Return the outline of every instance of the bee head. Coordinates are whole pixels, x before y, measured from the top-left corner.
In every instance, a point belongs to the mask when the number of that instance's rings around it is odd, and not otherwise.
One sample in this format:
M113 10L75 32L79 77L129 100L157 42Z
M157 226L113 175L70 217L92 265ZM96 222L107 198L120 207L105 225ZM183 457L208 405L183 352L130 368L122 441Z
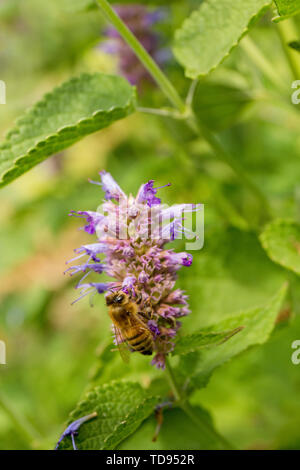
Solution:
M123 305L127 303L128 301L128 296L122 291L117 291L119 292L114 292L106 296L106 303L108 306L111 305Z

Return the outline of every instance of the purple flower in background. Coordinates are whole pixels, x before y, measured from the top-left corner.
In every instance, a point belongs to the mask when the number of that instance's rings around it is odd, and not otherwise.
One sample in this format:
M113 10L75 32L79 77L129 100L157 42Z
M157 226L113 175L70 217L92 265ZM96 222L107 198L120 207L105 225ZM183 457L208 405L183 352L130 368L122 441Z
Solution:
M124 193L109 173L102 171L100 175L102 188L106 199L98 212L85 211L71 212L76 216L85 217L89 226L94 227L97 238L94 244L84 245L75 251L79 255L72 260L77 264L67 269L70 274L80 273L84 274L77 286L82 297L89 294L103 293L108 290L122 290L135 299L139 299L141 312L145 312L151 306L152 315L150 320L145 320L145 324L153 334L155 356L151 364L164 368L166 355L174 349L174 338L181 325L179 319L189 314L187 297L182 290L175 288L178 269L192 265L192 256L185 252L177 253L170 249L165 248L166 243L170 242L186 233L183 223L184 212L194 212L200 209L200 205L175 205L168 208L162 205L160 199L156 196L158 188L154 188L154 181L151 180L141 186L136 197ZM110 282L89 282L85 279L91 272L98 276L104 273L114 279ZM82 265L78 264L79 258L83 258Z
M71 436L73 448L74 450L78 450L76 446L75 440L75 436L78 435L78 431L81 425L86 422L96 417L97 417L97 412L93 412L93 413L78 419L70 424L62 434L55 448L56 451L58 449L60 444L65 437L70 436Z
M168 55L165 49L159 49L159 37L152 29L152 25L163 19L165 13L163 9L160 9L150 12L144 5L125 5L114 7L117 13L151 56L160 64L164 63ZM101 45L101 49L106 53L118 55L120 72L134 85L139 84L145 80L151 80L150 76L133 52L113 27L108 27L106 31L107 40Z

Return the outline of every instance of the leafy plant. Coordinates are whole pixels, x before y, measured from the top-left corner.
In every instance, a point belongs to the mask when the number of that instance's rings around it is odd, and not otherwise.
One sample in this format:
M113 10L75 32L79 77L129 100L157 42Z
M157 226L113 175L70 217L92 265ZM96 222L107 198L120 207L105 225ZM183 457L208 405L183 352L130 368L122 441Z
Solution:
M57 239L70 249L74 242L64 227L64 212L76 208L71 214L85 219L84 231L97 236L97 243L87 245L83 238L77 256L88 255L88 261L66 268L71 274L82 272L85 276L77 285L82 295L122 289L127 294L142 290L141 306L146 306L145 296L157 295L155 316L147 324L155 354L153 363L164 370L152 369L143 354L132 354L131 364L123 365L108 341L109 321L107 314L88 323L87 314L75 340L66 346L75 355L76 369L64 365L60 379L67 391L73 377L81 376L74 393L69 399L64 395L61 414L53 416L53 433L47 441L24 419L13 412L5 397L0 396L0 406L17 426L21 447L51 447L67 410L74 407L58 445L58 449L93 449L97 450L139 448L232 449L239 440L238 434L215 423L213 407L207 410L199 398L223 369L245 357L246 350L261 351L275 329L274 338L299 313L300 233L296 195L290 189L299 176L294 168L298 158L297 148L287 144L287 139L264 118L265 109L270 109L275 121L286 114L290 132L299 132L299 117L289 100L285 76L297 79L300 66L297 37L292 37L299 11L298 1L242 0L204 0L200 2L170 2L168 13L174 19L175 29L161 12L145 8L166 4L159 0L147 1L131 6L124 0L118 8L106 0L64 0L59 8L69 15L79 15L83 24L87 15L100 15L115 29L112 37L87 51L88 37L82 47L83 63L72 65L78 73L50 91L19 118L0 145L0 182L11 199L9 184L51 156L56 170L67 155L72 164L35 202L36 218L31 211L31 204L19 203L12 223L0 237L6 247L14 247L15 259L35 251L29 235L51 227L53 234L46 233L45 239L52 247L45 258L51 259ZM70 285L45 287L41 295L25 297L22 291L11 297L10 284L22 287L28 275L3 284L6 295L3 309L9 326L20 316L35 325L41 323L38 344L42 350L46 331L56 332L61 319L54 316L68 300L63 296ZM191 266L192 255L181 251L181 240L176 241L178 251L163 247L165 243L176 239L176 230L183 232L181 203L191 198L208 204L205 248L194 256L194 264L179 277L179 290L173 290L179 266ZM154 254L144 259L150 250L142 236L149 209L160 204L153 178L163 182L174 181L171 229L171 235L151 247ZM101 171L101 185L105 192L105 215L83 209L83 205L97 206L96 194L82 186L82 178L105 164L123 181L121 187L134 194L136 182L145 180L134 198L126 194L107 171ZM108 222L116 209L122 218L122 198L130 209L139 236L125 244L107 242ZM251 39L258 25L264 30L270 22L272 5L277 7L280 22L273 27L283 45L281 61L286 61L284 71L267 57L273 53L273 35L266 52L262 52L261 39ZM152 39L167 36L166 45L172 44L173 57L163 48L155 61L147 49L144 26L133 21L128 28L125 17L136 19L137 7L139 20L152 27L153 15L163 19ZM88 136L83 145L95 147L102 159L89 167L88 158L80 153L78 176L72 181L74 145ZM107 65L103 57L112 51L114 36L118 38L118 50L122 64ZM47 346L53 353L53 378L57 362L63 363L64 354L57 353L55 340ZM96 276L105 271L113 280L85 280L88 270ZM93 368L89 378L82 375L81 354ZM127 71L132 84L119 74L106 73L105 67ZM97 131L105 128L110 142L98 141ZM286 147L294 161L290 166L282 162ZM139 267L146 264L158 267L149 274ZM97 312L107 309L96 294ZM8 26L16 14L15 9L5 16ZM190 295L190 316L183 289ZM85 388L86 392L75 406L79 390ZM56 409L50 397L44 408ZM101 347L94 359L93 350L100 340ZM86 343L77 350L77 345L86 334ZM65 344L65 327L58 340ZM191 210L194 216L200 206L194 205ZM15 233L15 226L21 226L21 235ZM183 436L179 437L176 429L180 425ZM101 332L93 325L101 321ZM38 360L39 355L35 349L31 354ZM142 289L149 282L152 290ZM140 75L141 66L148 73ZM126 136L131 125L132 136Z

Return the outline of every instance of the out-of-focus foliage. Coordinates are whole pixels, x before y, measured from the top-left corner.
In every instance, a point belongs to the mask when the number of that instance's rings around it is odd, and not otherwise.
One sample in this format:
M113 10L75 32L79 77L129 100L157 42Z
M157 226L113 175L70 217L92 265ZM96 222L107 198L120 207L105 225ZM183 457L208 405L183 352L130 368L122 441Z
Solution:
M215 369L223 364L249 347L256 344L263 344L268 338L272 330L286 294L287 286L283 286L275 297L270 300L265 306L252 309L246 312L242 312L234 316L226 318L216 325L210 327L211 331L244 328L237 335L215 348L201 350L199 353L184 356L179 364L179 369L178 373L184 372L185 377L191 382L192 386L201 387L206 383Z
M300 225L291 220L276 220L269 224L261 235L260 238L263 246L272 260L295 272L300 276Z
M253 101L245 86L234 86L223 83L208 81L202 81L198 83L193 100L193 106L196 115L200 122L217 131L220 131L232 126L241 119L243 113L245 113Z
M193 253L193 266L181 273L178 283L190 296L191 315L184 320L183 331L189 335L218 324L227 330L244 325L239 316L244 312L255 312L255 327L264 324L263 342L276 324L267 343L258 347L245 329L212 350L198 350L206 359L206 371L230 358L229 349L234 346L235 357L218 368L205 388L191 390L191 400L195 411L210 421L239 448L300 449L299 367L291 362L292 342L300 337L300 282L297 276L297 242L292 252L282 239L282 227L268 228L268 250L258 240L259 203L228 166L216 158L209 146L182 122L139 113L128 117L60 152L1 190L0 239L1 254L0 273L0 338L7 344L7 365L0 367L0 449L52 448L60 434L71 410L76 409L79 398L91 390L103 390L109 382L123 379L141 384L151 396L168 395L169 389L163 373L152 368L144 357L133 355L130 365L124 366L117 352L111 352L110 323L103 300L99 295L91 309L87 298L73 305L75 280L63 275L66 260L72 258L74 248L88 240L67 215L70 210L96 209L103 197L101 190L87 181L104 168L111 172L124 190L134 193L142 182L153 178L158 186L171 182L171 188L161 190L161 196L167 203L200 202L205 204L205 244L201 251ZM193 103L195 112L231 152L267 197L274 217L294 220L292 228L300 222L299 105L292 105L290 98L294 76L275 24L271 23L272 10L251 29L250 37L266 57L271 57L273 68L285 86L281 91L242 47L236 47L228 58L197 87ZM7 105L0 105L0 129L3 136L17 117L55 87L81 73L117 73L117 60L101 50L105 26L97 10L73 12L62 1L4 0L0 7L0 78L7 84ZM156 442L152 442L157 422L148 410L134 422L138 428L122 429L121 442L113 441L111 445L126 449L176 449L215 448L216 444L199 433L189 418L180 409L165 409L163 426ZM200 2L168 2L167 21L156 28L163 33L161 48L170 48L174 31ZM167 103L154 84L147 84L139 95L139 106L161 107ZM166 72L182 96L189 92L183 69L172 59L164 66ZM182 358L171 358L178 373L198 370L198 351ZM264 308L288 279L288 291L281 307L278 293L276 308ZM97 424L92 421L83 427L78 442ZM227 317L240 319L236 324L226 324ZM294 16L294 27L300 29L299 16ZM242 31L238 32L233 42L239 41ZM205 373L199 381L207 382ZM139 423L149 415L139 428Z

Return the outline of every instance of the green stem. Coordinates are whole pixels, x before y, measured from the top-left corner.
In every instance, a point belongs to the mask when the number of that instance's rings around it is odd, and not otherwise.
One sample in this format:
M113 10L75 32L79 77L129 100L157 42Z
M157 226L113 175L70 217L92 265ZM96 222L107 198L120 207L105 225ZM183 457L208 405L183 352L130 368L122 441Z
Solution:
M191 107L188 107L181 98L172 84L148 53L133 34L128 28L106 0L97 0L97 4L104 14L107 19L112 23L121 36L130 47L157 83L163 92L170 101L178 110L182 117L186 118L189 125L197 136L200 134L200 130ZM228 164L237 175L244 183L256 196L262 205L265 212L265 220L269 219L270 215L266 198L260 190L251 180L236 161L223 148L221 144L215 136L207 129L201 128L202 137L207 140L220 159ZM193 83L188 99L190 99L197 83Z
M240 45L253 62L274 85L282 91L286 92L287 88L285 83L281 77L279 77L277 72L274 68L272 64L265 56L252 40L249 36L245 36L241 42Z
M169 383L173 394L177 402L181 402L182 400L181 393L178 386L174 375L173 370L170 364L168 359L166 357L166 373L168 377Z
M191 83L186 99L186 104L189 108L192 104L196 88L198 83L198 79L194 79Z
M298 33L294 22L292 18L281 21L277 25L277 30L285 53L291 69L295 79L300 79L300 57L299 53L288 46L288 43L294 40L298 39Z
M106 0L97 0L98 5L101 9L106 17L115 27L119 33L128 44L160 87L166 96L175 107L178 108L181 113L185 113L185 104L181 99L175 88L141 44L117 14Z
M201 419L200 416L195 413L192 408L186 397L182 393L176 381L173 370L167 358L166 360L166 372L170 386L176 401L178 405L185 413L191 420L201 431L201 432L214 440L218 441L221 447L226 450L233 449L233 446L222 436L207 422Z
M143 107L138 106L136 109L137 109L137 111L142 113L156 115L166 117L170 117L174 119L183 119L183 115L179 113L176 109L157 108L153 108Z

